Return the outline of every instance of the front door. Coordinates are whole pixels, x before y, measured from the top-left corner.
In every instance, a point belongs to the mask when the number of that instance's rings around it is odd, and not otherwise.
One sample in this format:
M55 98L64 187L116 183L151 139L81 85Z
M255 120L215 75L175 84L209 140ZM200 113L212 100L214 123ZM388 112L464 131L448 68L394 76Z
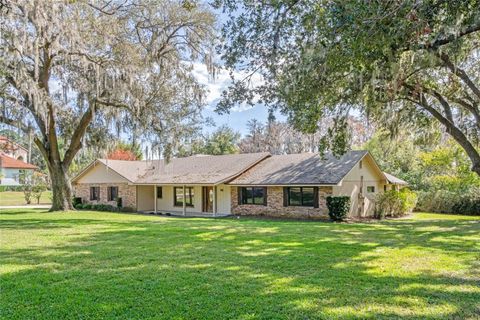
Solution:
M213 187L211 186L205 186L202 188L202 192L203 196L202 195L203 200L202 203L203 201L202 207L203 205L203 212L213 212Z

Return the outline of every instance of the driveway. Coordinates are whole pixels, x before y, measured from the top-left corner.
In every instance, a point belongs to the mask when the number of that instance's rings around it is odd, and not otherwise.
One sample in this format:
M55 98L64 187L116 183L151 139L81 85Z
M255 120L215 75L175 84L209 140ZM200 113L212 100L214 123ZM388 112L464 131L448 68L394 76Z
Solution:
M7 206L0 206L0 210L7 209L50 209L51 205L45 205L39 204L41 205L25 205Z

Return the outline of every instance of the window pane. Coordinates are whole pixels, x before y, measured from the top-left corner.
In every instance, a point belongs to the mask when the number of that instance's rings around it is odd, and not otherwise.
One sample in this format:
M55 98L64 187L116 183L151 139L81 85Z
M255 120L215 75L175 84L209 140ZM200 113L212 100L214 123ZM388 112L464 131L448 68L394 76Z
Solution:
M375 191L375 187L373 186L367 186L367 192L370 193L374 193Z
M253 204L253 188L246 188L246 203L249 204Z
M162 198L162 190L163 192L162 187L157 187L157 198L160 198L158 199Z
M293 188L289 188L289 205L294 206L301 206L301 189L299 188L295 187Z
M264 189L262 188L253 188L253 203L256 204L263 204L264 202Z
M186 188L187 195L188 195L186 204L190 206L193 206L194 200L194 189L193 187L190 187Z
M314 188L302 188L303 202L303 206L309 206L313 207L314 205Z
M184 201L183 192L183 188L181 187L175 187L175 205L178 206L183 206L183 199Z

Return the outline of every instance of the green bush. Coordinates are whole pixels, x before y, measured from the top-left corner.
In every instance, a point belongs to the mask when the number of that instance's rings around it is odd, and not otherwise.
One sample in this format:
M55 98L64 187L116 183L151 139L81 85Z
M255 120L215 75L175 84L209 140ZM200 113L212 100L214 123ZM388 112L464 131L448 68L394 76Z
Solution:
M123 204L122 202L122 198L120 197L118 197L116 203L117 201L117 208L122 208Z
M74 197L72 203L75 209L76 207L77 209L78 204L82 204L82 198L78 197Z
M407 188L404 188L399 191L392 190L382 193L378 194L375 200L375 206L374 217L378 219L382 219L386 216L398 217L410 213L414 209L417 202L417 195L412 191Z
M471 188L470 190L454 192L455 191L440 190L419 192L419 200L415 210L420 211L443 213L473 215L480 215L480 188Z
M117 212L118 210L118 208L114 206L106 204L94 204L91 206L91 210L99 211L112 212Z
M93 204L85 203L87 204L77 203L75 206L76 209L81 210L92 210L96 211L113 212L120 212L118 211L125 212L134 212L134 209L129 207L119 208L118 207L106 204Z
M23 190L23 186L0 186L0 192L4 192L8 191L15 192L22 192Z
M329 210L329 215L332 220L336 221L340 221L344 220L347 216L350 209L350 197L346 196L328 196L326 199L326 203Z

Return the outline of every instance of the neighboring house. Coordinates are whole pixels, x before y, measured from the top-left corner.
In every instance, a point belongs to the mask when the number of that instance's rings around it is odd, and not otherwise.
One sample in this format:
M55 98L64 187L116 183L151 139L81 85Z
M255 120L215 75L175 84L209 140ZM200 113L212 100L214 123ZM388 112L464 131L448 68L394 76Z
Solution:
M0 152L2 152L8 156L15 159L25 162L28 162L28 150L24 147L4 136L0 136Z
M302 217L324 217L329 213L326 204L326 197L330 195L343 195L350 196L352 201L350 216L363 216L372 215L374 206L373 199L377 193L407 185L404 181L382 172L368 151L352 151L339 158L328 156L324 160L317 154L310 153L283 155L272 155L265 153L206 156L201 155L174 159L167 163L163 160L141 161L126 161L97 159L72 180L75 196L82 198L83 203L100 203L116 205L117 198L121 196L123 206L146 212L157 212L188 215L197 214L226 215L230 214Z
M38 168L33 165L17 159L13 158L10 156L0 152L0 186L17 186L22 185L22 173L30 171L32 172Z

